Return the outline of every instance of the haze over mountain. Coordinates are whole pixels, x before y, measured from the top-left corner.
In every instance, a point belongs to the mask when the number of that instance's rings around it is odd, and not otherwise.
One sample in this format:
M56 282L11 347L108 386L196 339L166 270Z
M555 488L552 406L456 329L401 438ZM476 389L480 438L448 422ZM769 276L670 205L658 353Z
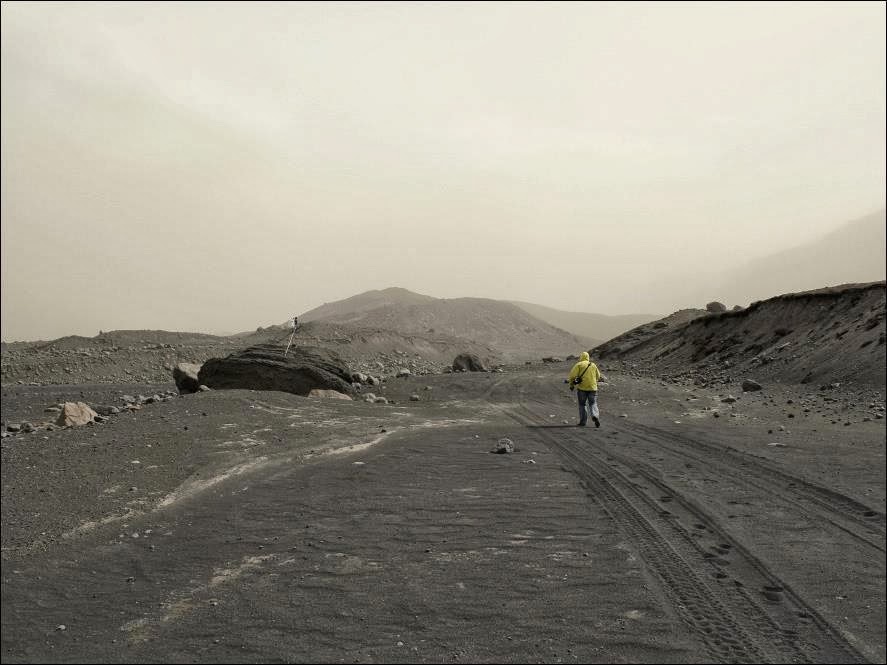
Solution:
M517 358L529 358L543 355L576 353L596 343L594 339L579 337L545 322L512 303L482 298L463 298L443 299L417 294L403 288L394 287L386 289L369 291L340 301L328 303L300 315L300 322L348 325L354 328L395 331L400 334L429 335L446 335L489 345L500 353Z
M635 314L611 316L594 313L564 311L531 303L516 301L510 301L515 305L526 311L535 317L564 330L586 338L604 340L608 340L628 330L645 323L659 319L662 315L642 314Z
M776 252L762 252L754 258L739 262L726 251L724 270L719 272L701 271L692 278L685 278L683 287L676 283L664 285L669 289L684 294L676 301L687 307L703 307L708 302L716 300L730 307L734 305L746 306L753 302L788 293L807 291L846 284L864 283L883 280L887 277L887 235L885 231L885 209L842 223L829 233L812 236L803 225L797 229L798 245ZM766 236L762 236L762 244L768 240Z
M586 342L595 344L605 341L641 324L658 319L662 315L638 314L615 316L593 313L563 311L537 304L517 301L503 301L518 307L537 319L577 336ZM379 316L378 312L370 318L367 313L380 307L391 306L429 305L442 299L416 293L402 287L390 287L385 289L368 291L348 298L324 304L299 316L302 322L324 320L346 323L366 324ZM386 325L402 325L409 330L415 330L415 326L407 321L399 322L389 313L384 316ZM463 327L461 323L449 323L445 321L437 326L453 330ZM482 299L468 298L451 299L455 303L463 304ZM436 316L446 316L441 309ZM450 315L457 310L451 308Z
M469 296L536 303L562 310L608 314L665 313L714 301L722 273L748 260L804 243L885 205L885 3L65 3L5 2L0 5L2 152L0 337L6 341L94 335L101 329L166 329L216 333L250 329L330 301L394 284L442 298Z
M780 294L805 291L843 284L878 281L887 278L887 233L885 229L885 209L851 221L834 231L793 248L760 257L731 270L722 279L718 300L744 306L754 301L770 298Z

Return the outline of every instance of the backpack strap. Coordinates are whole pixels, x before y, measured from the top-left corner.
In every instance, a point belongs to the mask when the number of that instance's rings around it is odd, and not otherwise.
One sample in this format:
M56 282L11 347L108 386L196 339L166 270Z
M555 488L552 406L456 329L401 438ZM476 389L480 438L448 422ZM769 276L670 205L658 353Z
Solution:
M589 358L588 364L581 374L575 379L574 380L575 384L577 385L581 382L584 375L588 370L589 369L591 364L591 360Z

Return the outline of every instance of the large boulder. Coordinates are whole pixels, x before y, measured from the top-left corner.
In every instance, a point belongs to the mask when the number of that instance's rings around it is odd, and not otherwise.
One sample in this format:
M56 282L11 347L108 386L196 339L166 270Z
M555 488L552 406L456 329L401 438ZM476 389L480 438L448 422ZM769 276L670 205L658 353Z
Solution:
M98 415L90 406L82 402L65 402L56 421L56 425L63 426L78 426L93 422Z
M715 301L706 304L706 310L711 313L721 313L727 310L726 306L722 303Z
M316 347L291 347L285 356L285 347L273 345L257 345L231 354L225 358L211 358L202 365L198 377L199 383L213 389L243 389L283 391L305 396L309 395L313 389L332 390L347 394L351 393L351 372L344 361L334 351Z
M452 366L454 371L484 372L488 371L479 357L473 354L468 353L464 353L457 356L454 360Z
M201 365L192 363L178 363L173 370L173 378L180 394L194 393L198 392L200 384L198 377Z

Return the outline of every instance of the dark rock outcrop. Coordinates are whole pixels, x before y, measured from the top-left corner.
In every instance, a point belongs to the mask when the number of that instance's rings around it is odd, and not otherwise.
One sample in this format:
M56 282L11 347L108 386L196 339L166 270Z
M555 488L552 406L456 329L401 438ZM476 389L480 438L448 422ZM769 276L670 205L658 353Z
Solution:
M487 369L479 357L473 354L468 353L464 353L457 356L454 360L452 366L454 371L487 372Z
M727 311L726 306L722 303L715 301L706 304L706 310L711 313L721 313Z
M272 345L258 345L233 353L225 358L213 358L205 362L201 368L198 377L199 383L214 389L235 389L276 390L306 396L314 389L332 390L347 394L351 392L351 373L344 360L331 350L315 347L291 347L284 357L285 347Z
M749 392L758 391L762 389L762 385L753 380L747 379L742 382L742 390L745 392Z
M173 378L180 394L193 393L198 392L200 384L198 377L201 365L192 363L178 363L173 370Z

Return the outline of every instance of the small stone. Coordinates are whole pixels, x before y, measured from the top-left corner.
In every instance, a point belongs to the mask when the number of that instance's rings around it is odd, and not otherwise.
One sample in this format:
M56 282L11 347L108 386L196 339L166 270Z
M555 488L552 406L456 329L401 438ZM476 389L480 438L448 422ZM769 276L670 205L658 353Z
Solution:
M59 624L56 628L56 630L61 631L66 631L67 628L65 624Z
M513 441L508 438L501 438L491 452L501 454L513 453L515 449Z

